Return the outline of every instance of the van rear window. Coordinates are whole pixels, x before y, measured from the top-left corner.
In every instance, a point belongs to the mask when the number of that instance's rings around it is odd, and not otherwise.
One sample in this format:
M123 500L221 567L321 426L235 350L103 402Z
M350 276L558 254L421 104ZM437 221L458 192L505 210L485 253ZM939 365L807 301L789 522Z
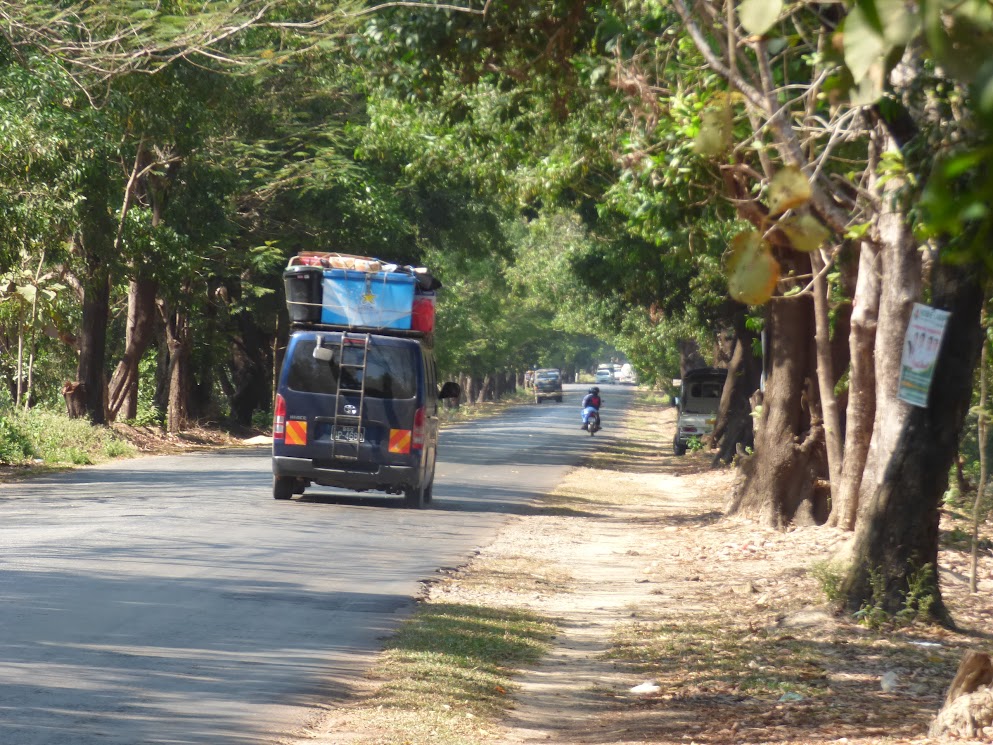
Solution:
M717 413L723 389L723 383L718 381L704 381L693 383L686 388L683 409L686 413L698 413L702 414Z
M356 390L361 387L362 368L347 365L362 365L362 347L344 347L346 366L342 367L337 345L325 343L326 348L333 349L333 359L329 361L316 360L312 355L317 342L313 340L302 340L295 345L289 369L287 383L292 390L311 393L336 394L341 376L341 387ZM380 346L373 344L369 349L365 375L365 395L370 397L406 399L415 398L417 387L417 349L410 345L397 346L391 345Z

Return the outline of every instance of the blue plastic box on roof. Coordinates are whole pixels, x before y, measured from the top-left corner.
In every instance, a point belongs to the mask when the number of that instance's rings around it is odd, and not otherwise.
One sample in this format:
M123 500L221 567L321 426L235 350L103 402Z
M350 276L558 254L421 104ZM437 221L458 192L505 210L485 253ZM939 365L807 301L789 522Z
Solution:
M416 280L412 275L398 272L367 272L345 269L325 269L323 273L320 324L376 329L410 330Z

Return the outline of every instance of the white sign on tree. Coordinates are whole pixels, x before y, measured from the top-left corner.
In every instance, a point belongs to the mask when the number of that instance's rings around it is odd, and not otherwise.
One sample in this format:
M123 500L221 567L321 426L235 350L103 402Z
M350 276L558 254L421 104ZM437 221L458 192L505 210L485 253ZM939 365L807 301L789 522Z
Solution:
M926 408L933 375L949 313L950 312L915 303L905 336L898 392L898 398L912 405Z

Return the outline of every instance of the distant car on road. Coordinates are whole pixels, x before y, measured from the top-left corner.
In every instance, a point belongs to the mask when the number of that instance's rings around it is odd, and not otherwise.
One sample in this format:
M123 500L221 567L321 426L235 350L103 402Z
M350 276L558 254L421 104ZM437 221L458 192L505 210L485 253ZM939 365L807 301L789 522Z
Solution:
M598 384L613 384L615 381L613 371L607 368L599 368L595 374L595 382Z
M539 404L545 399L553 399L557 402L561 403L563 399L562 386L562 378L560 370L556 369L538 369L534 375L534 389L535 403Z

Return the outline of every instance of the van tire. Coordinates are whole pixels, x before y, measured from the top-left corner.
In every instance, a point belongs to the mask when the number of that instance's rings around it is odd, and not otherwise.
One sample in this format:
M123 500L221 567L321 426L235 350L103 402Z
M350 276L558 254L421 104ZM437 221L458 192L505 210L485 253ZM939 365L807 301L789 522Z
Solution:
M295 492L296 480L290 478L274 476L273 483L273 497L277 500L287 500L291 498Z
M562 403L563 401L563 397L561 396L556 396L555 401L558 403Z
M437 459L436 451L433 457L429 480L424 490L424 501L426 505L431 503L433 498L433 484L435 476L435 472Z
M673 447L673 451L676 456L684 456L687 450L687 446L681 443L677 440L674 440Z
M410 509L425 509L430 498L426 498L426 488L424 484L419 484L415 486L407 488L404 492L405 506Z

